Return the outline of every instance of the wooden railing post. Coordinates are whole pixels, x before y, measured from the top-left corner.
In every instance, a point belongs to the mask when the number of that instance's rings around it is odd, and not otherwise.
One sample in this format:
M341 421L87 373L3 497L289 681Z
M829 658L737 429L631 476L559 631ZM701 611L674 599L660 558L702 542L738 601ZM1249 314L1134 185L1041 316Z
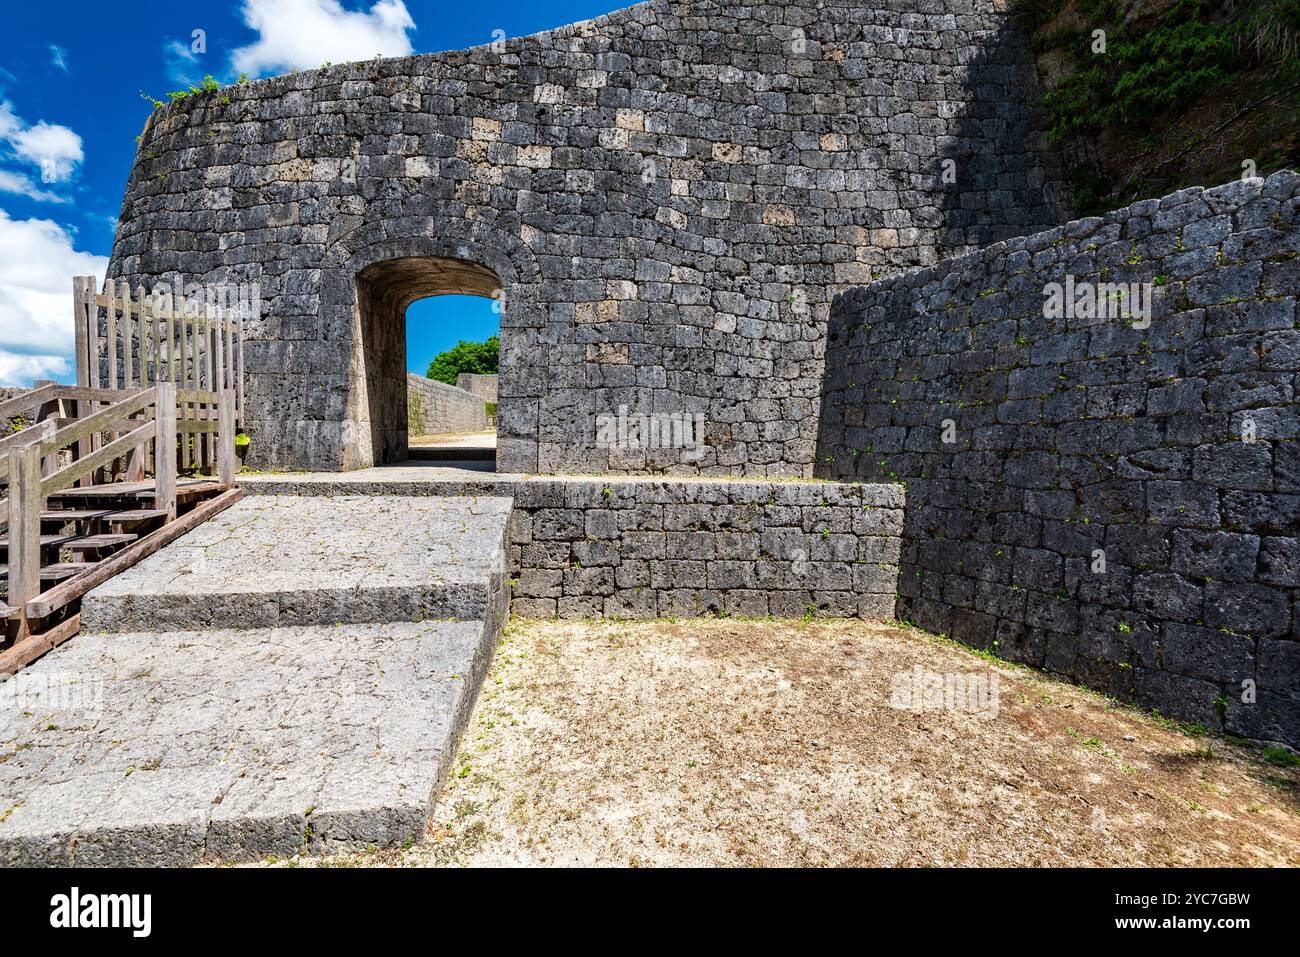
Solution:
M88 282L94 282L88 277L73 277L73 294L74 330L76 365L76 385L88 388L91 384L89 361L89 338L90 332L85 313L85 289Z
M218 479L222 485L234 485L236 469L235 433L236 393L234 389L222 389L218 394L218 412L217 457Z
M76 385L87 388L97 383L97 369L93 377L91 367L93 350L91 341L95 334L87 314L86 300L88 295L93 294L94 276L73 278L74 318L74 328L76 348ZM71 400L75 416L88 415L93 410L89 400ZM92 442L89 436L78 442L74 455L78 458L83 458L92 452Z
M36 407L33 411L32 425L38 425L52 418L57 419L62 417L62 400L55 398ZM48 475L58 467L58 451L47 457L43 457L41 469L42 475ZM52 385L58 385L53 379L35 379L32 384L33 391Z
M41 547L40 542L41 513L44 505L41 495L41 460L39 443L31 443L13 449L10 453L8 576L8 604L19 610L19 640L31 633L25 610L26 602L37 597L40 592Z
M155 507L167 512L167 522L175 519L177 512L177 403L176 398L177 390L175 382L159 382L156 387L156 401L155 480L156 498Z

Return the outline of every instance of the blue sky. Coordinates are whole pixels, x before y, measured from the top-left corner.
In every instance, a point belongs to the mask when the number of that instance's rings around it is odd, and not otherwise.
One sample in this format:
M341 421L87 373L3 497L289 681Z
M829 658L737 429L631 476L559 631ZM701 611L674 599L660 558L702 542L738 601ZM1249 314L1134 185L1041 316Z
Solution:
M526 3L468 3L437 0L228 0L202 3L171 0L119 0L115 3L67 1L58 3L6 3L4 40L0 50L0 385L28 384L35 376L68 380L73 376L70 292L73 274L94 274L102 280L138 135L151 109L140 92L159 98L208 74L228 83L244 72L255 78L370 57L455 49L491 42L497 29L516 37L626 7L622 0L536 0ZM488 300L441 296L410 307L408 367L423 374L432 356L462 339L481 340L498 328Z

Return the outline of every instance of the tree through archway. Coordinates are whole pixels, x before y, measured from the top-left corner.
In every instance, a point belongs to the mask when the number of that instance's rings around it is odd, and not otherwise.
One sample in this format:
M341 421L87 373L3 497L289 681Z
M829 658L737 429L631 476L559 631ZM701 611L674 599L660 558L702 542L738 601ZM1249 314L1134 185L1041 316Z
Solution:
M363 366L354 379L364 383L366 399L361 409L367 416L374 465L404 460L409 454L407 371L408 367L406 311L417 300L444 295L477 296L500 299L502 283L493 270L466 260L435 257L401 257L374 263L361 270L356 277L361 347L356 353Z

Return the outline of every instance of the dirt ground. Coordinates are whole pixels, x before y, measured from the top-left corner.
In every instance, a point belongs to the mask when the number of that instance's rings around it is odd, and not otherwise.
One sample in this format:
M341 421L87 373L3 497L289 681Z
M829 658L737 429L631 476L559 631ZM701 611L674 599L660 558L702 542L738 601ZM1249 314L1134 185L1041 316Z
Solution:
M912 628L856 621L745 621L724 619L645 623L513 621L507 631L423 845L323 861L335 865L843 865L1208 866L1300 864L1300 769L1274 764L1262 750L1186 730L1030 671L998 663ZM997 695L936 711L899 708L900 673L913 675L928 674L997 677Z

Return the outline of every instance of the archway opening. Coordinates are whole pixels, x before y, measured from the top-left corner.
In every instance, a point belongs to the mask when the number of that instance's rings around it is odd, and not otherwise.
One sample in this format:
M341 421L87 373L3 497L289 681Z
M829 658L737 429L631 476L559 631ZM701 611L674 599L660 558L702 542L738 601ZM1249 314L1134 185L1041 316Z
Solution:
M501 300L494 298L460 295L441 295L414 301L406 311L408 379L408 441L411 457L444 460L460 458L466 461L493 461L496 445L496 415L500 353Z
M495 321L498 334L502 283L492 269L464 260L434 257L402 257L375 263L357 273L357 300L365 397L362 414L366 413L373 464L403 461L428 446L430 437L450 433L479 433L474 440L482 450L476 458L491 463L496 436L486 437L489 387L495 407L495 385L481 381L457 384L427 378L432 355L424 356L439 343L471 340ZM477 311L463 297L476 297Z

